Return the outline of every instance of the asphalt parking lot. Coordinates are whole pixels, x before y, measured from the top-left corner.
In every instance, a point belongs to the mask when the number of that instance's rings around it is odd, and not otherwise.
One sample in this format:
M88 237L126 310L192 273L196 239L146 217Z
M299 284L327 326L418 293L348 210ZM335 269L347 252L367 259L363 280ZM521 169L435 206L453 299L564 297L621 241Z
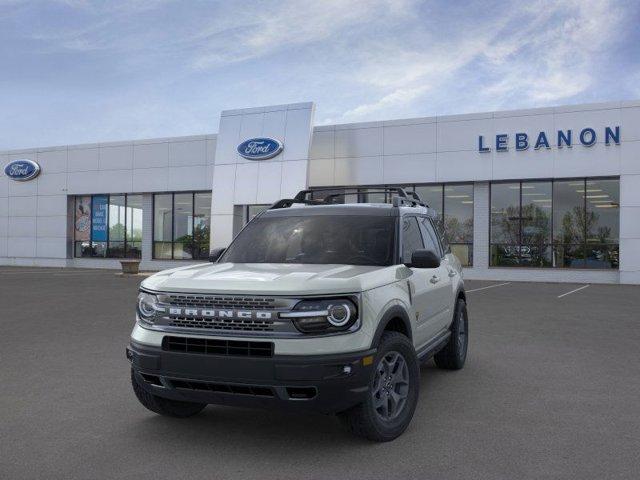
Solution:
M439 371L431 362L422 367L420 400L412 424L404 435L390 444L373 444L350 436L333 417L308 416L211 406L198 416L184 420L158 417L139 405L129 386L129 368L123 351L132 325L137 286L143 277L120 277L109 271L69 270L0 267L0 478L94 479L113 478L160 479L166 478L347 479L638 479L640 466L640 286L626 286L487 282L467 281L471 344L466 368L456 373Z

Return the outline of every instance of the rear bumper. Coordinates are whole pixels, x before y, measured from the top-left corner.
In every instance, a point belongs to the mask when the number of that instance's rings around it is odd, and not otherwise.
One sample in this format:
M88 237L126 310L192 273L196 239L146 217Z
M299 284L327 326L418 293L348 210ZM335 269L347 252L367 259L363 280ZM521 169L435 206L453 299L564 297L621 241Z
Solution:
M363 358L376 354L374 350L347 354L307 356L275 356L267 358L255 358L187 353L166 351L161 348L132 342L127 348L127 357L131 363L136 378L141 387L153 394L169 399L214 404L253 407L282 408L299 411L315 411L323 413L333 413L343 411L363 401L367 393L372 365L363 365Z

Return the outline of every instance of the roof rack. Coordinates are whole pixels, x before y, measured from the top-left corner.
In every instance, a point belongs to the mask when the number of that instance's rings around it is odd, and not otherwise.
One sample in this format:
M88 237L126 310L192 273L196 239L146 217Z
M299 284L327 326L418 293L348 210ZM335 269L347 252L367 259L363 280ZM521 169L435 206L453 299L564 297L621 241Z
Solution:
M343 196L353 194L368 194L375 193L396 194L392 199L392 204L394 207L405 206L422 206L428 208L426 204L422 202L418 194L414 191L406 191L401 187L374 187L364 190L356 187L348 188L325 187L321 188L308 189L300 191L293 199L282 199L273 204L269 209L290 208L293 204L316 205L320 205L337 204L336 199ZM315 194L323 192L329 192L320 199L316 199L306 198L311 194Z

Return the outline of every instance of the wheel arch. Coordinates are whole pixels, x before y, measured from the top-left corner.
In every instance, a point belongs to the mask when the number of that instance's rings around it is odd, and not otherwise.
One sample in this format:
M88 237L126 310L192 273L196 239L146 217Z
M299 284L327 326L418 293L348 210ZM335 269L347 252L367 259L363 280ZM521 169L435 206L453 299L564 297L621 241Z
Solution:
M401 306L397 305L393 305L385 312L378 324L374 336L372 343L372 348L379 344L380 339L385 331L395 331L403 334L408 337L409 340L412 341L412 331L410 317L406 310Z
M456 302L458 299L462 299L466 304L466 294L464 290L464 288L460 287L457 292L456 295Z

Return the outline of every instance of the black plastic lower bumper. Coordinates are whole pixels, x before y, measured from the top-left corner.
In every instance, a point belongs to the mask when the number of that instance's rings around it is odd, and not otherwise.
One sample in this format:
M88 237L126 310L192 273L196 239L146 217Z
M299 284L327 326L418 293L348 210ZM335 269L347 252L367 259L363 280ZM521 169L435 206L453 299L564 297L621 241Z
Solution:
M275 356L267 358L260 358L175 352L132 342L127 349L127 357L130 361L137 381L146 390L153 394L170 399L203 403L239 406L279 408L327 413L343 411L363 401L368 390L372 363L368 357L375 355L375 350L347 354L311 356Z

